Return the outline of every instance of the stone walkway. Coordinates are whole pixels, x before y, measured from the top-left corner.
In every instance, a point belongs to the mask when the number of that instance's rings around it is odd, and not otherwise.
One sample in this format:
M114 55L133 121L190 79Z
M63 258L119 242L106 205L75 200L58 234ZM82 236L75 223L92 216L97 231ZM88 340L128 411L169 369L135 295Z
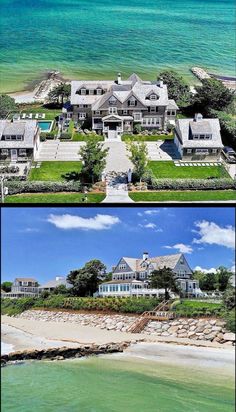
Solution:
M106 197L103 201L103 203L130 203L134 201L129 197L128 193L127 180L127 173L121 173L113 171L106 174Z

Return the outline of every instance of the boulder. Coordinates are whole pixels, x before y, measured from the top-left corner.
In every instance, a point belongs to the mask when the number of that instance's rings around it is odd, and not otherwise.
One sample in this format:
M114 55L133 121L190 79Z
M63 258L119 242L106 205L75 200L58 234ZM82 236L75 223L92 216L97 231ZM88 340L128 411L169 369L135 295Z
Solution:
M228 332L230 333L226 333L223 335L223 339L226 341L230 341L234 342L235 340L235 334L233 333Z

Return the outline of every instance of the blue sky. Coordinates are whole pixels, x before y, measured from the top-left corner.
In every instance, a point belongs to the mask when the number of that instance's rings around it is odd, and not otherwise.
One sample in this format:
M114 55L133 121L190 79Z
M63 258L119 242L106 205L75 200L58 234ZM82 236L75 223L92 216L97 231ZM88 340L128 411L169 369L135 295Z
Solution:
M193 269L197 267L207 270L223 265L229 268L234 267L234 231L235 223L233 207L222 208L218 207L177 207L143 207L133 208L123 207L81 208L37 207L31 208L5 208L1 210L2 230L2 280L12 280L16 277L33 276L41 283L58 275L67 275L69 271L81 267L90 259L97 258L104 262L109 270L122 256L141 257L143 251L148 251L150 256L154 256L177 253L182 250Z

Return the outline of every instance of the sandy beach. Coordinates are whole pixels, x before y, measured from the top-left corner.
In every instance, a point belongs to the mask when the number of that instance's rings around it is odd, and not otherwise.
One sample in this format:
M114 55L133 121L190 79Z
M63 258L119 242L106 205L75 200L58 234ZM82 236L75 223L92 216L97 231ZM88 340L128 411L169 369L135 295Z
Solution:
M100 344L104 344L112 342L116 343L124 341L137 341L142 340L145 342L140 346L140 350L137 350L137 345L132 346L127 352L130 356L151 357L156 356L156 348L164 348L167 354L175 353L178 358L182 350L189 359L188 355L191 351L192 359L207 359L218 360L222 359L223 362L234 362L234 347L230 346L224 346L216 342L196 341L188 339L174 338L151 336L144 333L136 334L118 331L101 329L97 327L88 326L84 326L74 323L67 323L47 321L48 322L17 318L2 315L2 342L13 345L13 351L28 349L40 349L65 346L70 347L78 346L78 344L89 344L93 343Z

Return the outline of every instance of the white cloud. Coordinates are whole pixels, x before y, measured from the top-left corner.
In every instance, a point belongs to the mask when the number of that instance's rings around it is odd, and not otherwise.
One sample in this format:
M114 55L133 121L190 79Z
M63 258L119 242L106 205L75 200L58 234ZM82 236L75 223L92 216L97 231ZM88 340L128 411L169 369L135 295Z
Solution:
M193 251L192 247L191 246L180 243L181 244L176 244L172 246L164 246L164 248L169 249L175 249L179 251L181 253L191 254Z
M194 238L192 243L202 244L200 243L207 244L215 244L229 248L235 248L235 230L233 226L219 227L216 223L203 220L204 221L195 222L195 226L199 229L195 231L200 237L199 239Z
M36 228L32 228L28 227L27 228L20 230L19 231L19 232L24 233L36 233L40 231L40 230Z
M51 223L58 228L67 230L68 229L96 230L103 230L110 229L114 225L120 222L119 218L115 216L98 214L96 216L89 218L85 218L80 216L70 215L69 214L59 215L50 214L47 221Z
M216 273L217 271L217 269L216 268L212 268L208 269L200 267L201 266L196 266L194 269L194 271L199 271L205 273Z
M235 264L233 264L230 269L234 274L236 271L236 269Z
M144 211L144 214L149 215L155 215L160 213L160 210L156 209L150 209L152 210L148 210Z
M145 224L140 224L137 226L144 228L151 229L155 229L157 227L155 223L150 222Z
M137 215L141 217L142 216L144 215L140 212L138 212Z

